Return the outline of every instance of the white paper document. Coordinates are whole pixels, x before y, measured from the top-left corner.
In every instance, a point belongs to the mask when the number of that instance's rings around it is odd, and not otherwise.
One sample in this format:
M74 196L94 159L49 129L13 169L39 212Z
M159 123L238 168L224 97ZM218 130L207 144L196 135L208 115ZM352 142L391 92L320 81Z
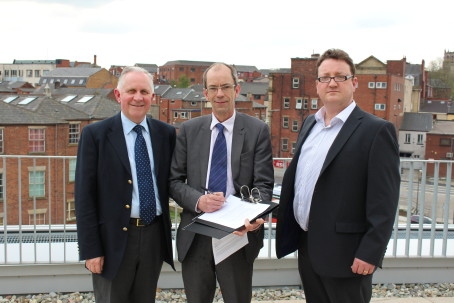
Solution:
M230 195L227 199L223 206L218 210L214 212L209 213L205 213L198 217L198 219L218 224L232 228L236 229L244 225L245 219L253 220L255 218L263 212L270 206L266 204L246 202L235 196Z
M228 235L221 239L212 238L212 243L214 260L216 265L243 247L248 244L248 240L247 233L243 236L239 236L232 233Z

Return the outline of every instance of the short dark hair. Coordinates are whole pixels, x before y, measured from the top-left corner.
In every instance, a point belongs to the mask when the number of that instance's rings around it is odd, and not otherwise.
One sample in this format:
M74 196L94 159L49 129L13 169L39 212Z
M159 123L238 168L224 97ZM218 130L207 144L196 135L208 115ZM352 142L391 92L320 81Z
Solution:
M319 67L324 60L329 59L333 59L345 61L349 66L352 75L355 75L356 71L356 68L354 63L350 56L344 51L340 49L336 49L332 48L334 49L329 49L324 52L318 59L316 66L316 70L318 74L318 71Z
M207 86L206 82L207 80L207 75L208 71L214 67L223 65L230 69L232 78L234 82L234 85L237 86L238 82L237 70L236 69L234 66L224 63L220 62L215 62L217 63L214 63L204 71L203 78L203 86L206 90Z

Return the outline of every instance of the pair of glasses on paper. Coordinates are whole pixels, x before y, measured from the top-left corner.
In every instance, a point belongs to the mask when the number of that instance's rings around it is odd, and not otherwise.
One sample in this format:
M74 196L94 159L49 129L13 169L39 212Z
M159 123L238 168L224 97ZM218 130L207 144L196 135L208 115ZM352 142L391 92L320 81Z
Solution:
M254 203L258 203L262 201L261 195L259 189L255 187L251 189L246 185L242 185L240 189L241 200L247 202Z

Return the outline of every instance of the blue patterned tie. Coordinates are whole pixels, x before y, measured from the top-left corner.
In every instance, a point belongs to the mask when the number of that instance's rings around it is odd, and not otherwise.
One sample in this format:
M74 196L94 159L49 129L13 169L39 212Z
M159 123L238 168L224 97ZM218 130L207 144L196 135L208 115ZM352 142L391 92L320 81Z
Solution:
M227 151L226 142L223 130L224 130L224 126L219 122L216 126L218 130L218 134L213 148L211 162L209 181L208 189L213 192L223 192L225 197L226 192L227 182Z
M142 132L143 127L140 125L136 125L133 130L138 134L135 141L135 157L136 169L138 184L140 207L140 217L145 224L150 224L156 216L156 203L154 187L149 156L144 138Z

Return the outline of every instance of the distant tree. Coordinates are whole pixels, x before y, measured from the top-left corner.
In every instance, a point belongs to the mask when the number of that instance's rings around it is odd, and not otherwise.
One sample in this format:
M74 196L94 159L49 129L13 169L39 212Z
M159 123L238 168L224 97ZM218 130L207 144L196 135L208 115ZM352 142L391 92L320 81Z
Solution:
M172 80L170 83L172 87L184 88L188 88L190 84L189 77L188 79L185 75L181 75L178 80L179 81Z
M454 69L449 66L450 65L445 65L443 64L443 60L440 58L438 59L430 62L428 67L429 77L431 79L437 79L443 82L448 86L451 88L451 100L454 100Z

